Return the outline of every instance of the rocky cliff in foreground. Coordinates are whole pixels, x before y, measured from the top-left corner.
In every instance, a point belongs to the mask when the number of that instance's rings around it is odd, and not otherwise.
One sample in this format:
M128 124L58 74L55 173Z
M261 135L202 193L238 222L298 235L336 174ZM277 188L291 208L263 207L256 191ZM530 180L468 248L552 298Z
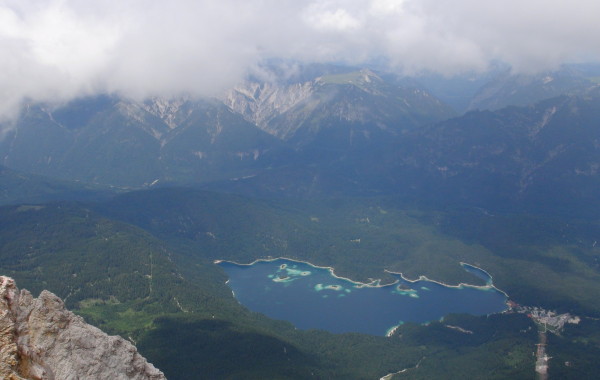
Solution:
M63 302L59 297L45 290L36 299L26 290L18 290L13 279L0 275L0 379L42 379L46 380L71 379L165 379L163 373L145 360L131 343L120 337L107 335L97 328L85 323L82 318L65 309Z

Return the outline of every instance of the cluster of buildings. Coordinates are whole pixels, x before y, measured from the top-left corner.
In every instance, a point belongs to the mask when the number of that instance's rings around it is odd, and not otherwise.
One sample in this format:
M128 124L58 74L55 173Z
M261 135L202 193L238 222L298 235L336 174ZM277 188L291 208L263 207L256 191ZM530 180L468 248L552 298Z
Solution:
M530 318L539 325L543 325L548 330L556 332L560 331L566 323L577 324L581 321L578 316L574 316L568 313L559 314L554 311L549 311L538 307L524 306L515 303L511 301L508 301L509 310L514 312L526 314Z

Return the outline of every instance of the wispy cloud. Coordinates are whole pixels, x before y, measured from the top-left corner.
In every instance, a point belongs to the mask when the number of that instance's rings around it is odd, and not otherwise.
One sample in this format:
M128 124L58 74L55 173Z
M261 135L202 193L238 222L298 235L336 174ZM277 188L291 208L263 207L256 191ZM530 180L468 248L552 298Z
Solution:
M478 0L315 0L311 1L285 0L127 0L6 0L0 2L0 116L10 115L26 99L41 101L65 101L76 96L104 92L111 92L139 98L154 95L175 95L182 93L209 95L232 85L265 59L282 58L304 62L342 62L364 64L374 60L387 63L390 69L411 74L426 70L450 75L468 70L485 70L492 61L503 61L519 71L547 70L567 61L597 61L600 57L600 24L596 21L600 10L600 2L584 0L559 1L539 0L490 2Z

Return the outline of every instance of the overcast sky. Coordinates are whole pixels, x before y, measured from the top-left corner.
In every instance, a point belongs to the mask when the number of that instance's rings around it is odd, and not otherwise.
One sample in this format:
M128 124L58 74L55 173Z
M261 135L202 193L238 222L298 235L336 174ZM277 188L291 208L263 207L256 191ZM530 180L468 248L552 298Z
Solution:
M552 69L564 62L598 61L600 57L600 1L590 0L227 0L0 0L0 116L7 116L25 99L37 101L64 101L76 96L106 92L141 98L154 95L172 96L182 93L209 95L234 84L265 59L280 58L305 62L332 62L362 65L375 61L386 63L391 70L407 73L418 73L425 70L451 75L471 70L485 70L492 61L503 61L519 72Z

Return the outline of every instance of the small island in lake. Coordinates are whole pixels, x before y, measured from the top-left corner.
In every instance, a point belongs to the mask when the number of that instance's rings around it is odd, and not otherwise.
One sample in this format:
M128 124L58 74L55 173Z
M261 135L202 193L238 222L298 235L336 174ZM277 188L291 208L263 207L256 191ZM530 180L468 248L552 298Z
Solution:
M507 295L492 286L491 279L487 279L487 286L448 286L422 277L414 281L407 280L400 274L393 274L397 279L393 284L382 285L377 281L367 284L335 276L332 268L317 267L309 263L283 259L269 260L258 260L250 264L238 264L225 261L217 262L229 276L228 283L239 302L251 310L262 313L272 318L290 321L297 327L303 329L322 329L337 333L346 332L358 332L376 335L385 335L396 326L405 322L425 323L439 319L451 313L466 313L474 315L484 315L505 311ZM483 276L487 272L480 270L473 274ZM471 273L475 268L462 266Z

